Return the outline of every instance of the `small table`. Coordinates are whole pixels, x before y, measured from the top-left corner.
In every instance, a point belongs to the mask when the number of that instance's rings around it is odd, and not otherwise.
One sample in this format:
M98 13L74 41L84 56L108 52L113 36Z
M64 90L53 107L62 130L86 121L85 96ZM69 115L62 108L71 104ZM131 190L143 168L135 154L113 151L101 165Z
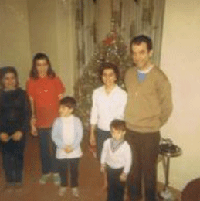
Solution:
M160 155L164 156L163 157L164 173L165 178L164 189L160 194L160 197L167 201L173 201L174 199L172 193L171 193L168 185L169 183L169 172L170 162L170 158L175 157L176 157L180 156L182 152L180 148L178 146L175 151L170 151L170 147L169 145L169 150L161 151L160 150ZM160 146L162 146L161 144Z

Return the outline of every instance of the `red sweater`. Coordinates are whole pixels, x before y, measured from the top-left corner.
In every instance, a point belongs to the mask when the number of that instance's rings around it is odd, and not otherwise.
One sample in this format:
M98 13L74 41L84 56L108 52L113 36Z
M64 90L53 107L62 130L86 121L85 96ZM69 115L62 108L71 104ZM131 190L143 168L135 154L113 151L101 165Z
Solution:
M36 79L30 78L29 79L26 84L26 88L27 92L32 99L34 104L37 122L36 120L36 127L39 128L47 128L51 127L53 122L56 117L58 117L59 101L59 95L64 93L65 89L64 85L58 77L53 78L45 77L44 78L40 78Z

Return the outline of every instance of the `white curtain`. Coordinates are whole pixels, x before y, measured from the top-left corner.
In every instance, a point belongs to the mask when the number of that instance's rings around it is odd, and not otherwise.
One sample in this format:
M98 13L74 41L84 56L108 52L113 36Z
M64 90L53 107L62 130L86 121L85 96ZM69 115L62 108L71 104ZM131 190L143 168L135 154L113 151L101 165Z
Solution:
M131 38L139 34L144 34L149 36L152 38L154 46L154 54L152 59L155 64L159 66L160 60L160 55L162 35L162 31L164 11L165 0L106 0L111 7L112 14L110 16L114 18L118 28L118 32L123 38L129 49L129 43ZM102 30L98 29L97 19L101 17L98 11L99 0L76 0L76 29L77 59L79 75L81 75L83 70L90 60L90 59L94 53L97 46L98 36L97 30L100 31ZM108 34L110 30L110 27L108 27Z

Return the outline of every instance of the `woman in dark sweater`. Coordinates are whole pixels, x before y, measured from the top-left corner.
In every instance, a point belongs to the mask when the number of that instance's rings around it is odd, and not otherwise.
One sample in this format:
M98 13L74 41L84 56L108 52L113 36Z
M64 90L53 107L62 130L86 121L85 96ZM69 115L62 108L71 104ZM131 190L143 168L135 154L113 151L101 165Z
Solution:
M2 145L2 149L3 167L5 171L6 186L22 186L22 178L23 164L25 141L25 136L27 132L28 134L29 128L29 123L30 109L28 99L25 91L20 88L19 87L18 75L14 67L5 67L1 68L1 83L2 89L0 92L0 138Z

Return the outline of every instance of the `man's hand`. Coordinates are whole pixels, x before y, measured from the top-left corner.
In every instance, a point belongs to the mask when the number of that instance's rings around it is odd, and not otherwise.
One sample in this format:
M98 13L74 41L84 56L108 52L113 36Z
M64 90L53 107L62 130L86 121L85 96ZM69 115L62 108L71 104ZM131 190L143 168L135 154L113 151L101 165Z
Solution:
M122 172L120 176L120 181L122 182L126 182L127 178L127 174L123 172Z
M17 131L12 135L12 139L15 141L20 141L20 139L21 139L23 135L21 131Z
M8 142L9 137L7 133L3 132L0 134L0 138L2 142Z
M71 145L67 145L64 149L66 153L69 153L73 151L73 149Z

